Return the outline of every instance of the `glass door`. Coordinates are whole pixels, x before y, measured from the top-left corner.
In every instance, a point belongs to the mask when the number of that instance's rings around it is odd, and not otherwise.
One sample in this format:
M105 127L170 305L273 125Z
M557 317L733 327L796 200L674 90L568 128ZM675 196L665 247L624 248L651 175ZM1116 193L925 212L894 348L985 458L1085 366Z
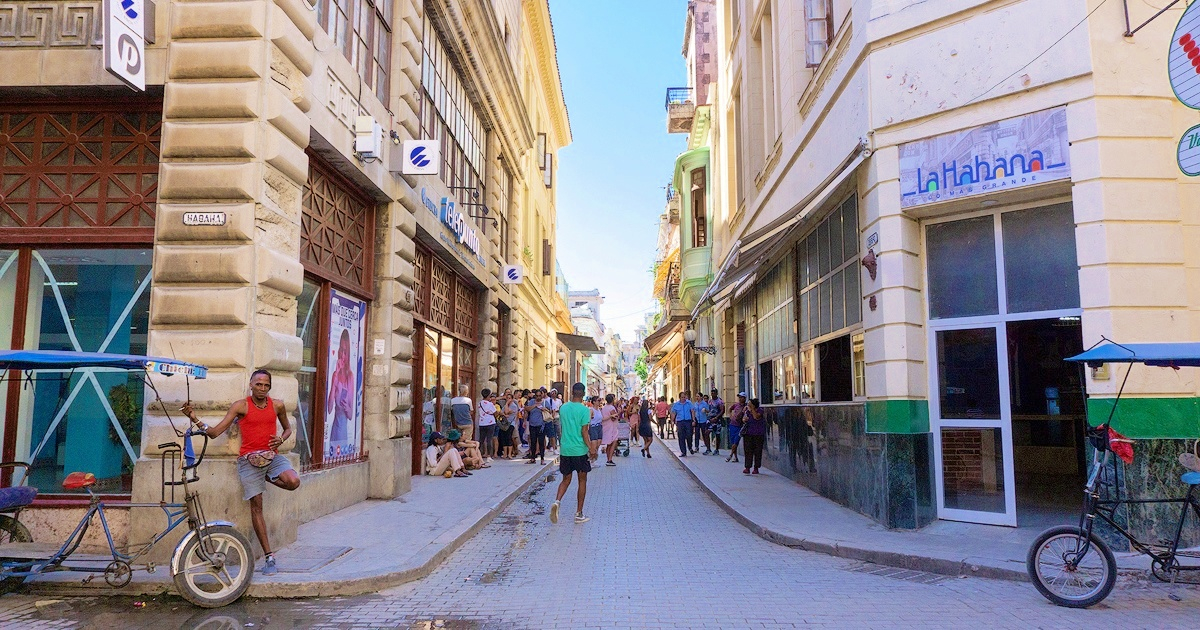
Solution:
M1003 325L988 324L935 328L931 337L930 356L935 358L936 395L931 397L931 418L933 425L939 518L999 525L1016 526L1014 475L1006 352L1002 340L1006 338Z

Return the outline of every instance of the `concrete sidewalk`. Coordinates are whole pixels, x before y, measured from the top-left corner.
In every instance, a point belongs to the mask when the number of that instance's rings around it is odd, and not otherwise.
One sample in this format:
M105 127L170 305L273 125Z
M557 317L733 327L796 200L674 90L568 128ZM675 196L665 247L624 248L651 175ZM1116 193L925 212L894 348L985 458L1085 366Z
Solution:
M696 455L680 458L673 445L656 440L657 452L666 451L725 511L759 536L782 545L895 567L948 575L967 575L1028 582L1025 561L1029 547L1042 530L1038 528L1015 528L943 521L939 521L919 530L890 530L871 519L821 496L795 481L763 468L760 475L745 475L741 464L726 463L727 450L720 457ZM1141 554L1116 553L1119 570L1144 571L1150 565Z
M554 463L528 465L523 459L510 461L496 460L490 468L474 472L469 479L446 479L439 477L415 477L411 492L394 499L365 501L299 526L297 542L275 552L280 572L269 578L257 572L246 596L280 598L365 594L425 577L541 477L556 469ZM78 573L53 573L27 581L30 592L60 595L95 594L99 591L125 595L145 595L175 592L167 567L160 567L152 574L136 570L131 584L121 589L109 589L101 576L84 586Z

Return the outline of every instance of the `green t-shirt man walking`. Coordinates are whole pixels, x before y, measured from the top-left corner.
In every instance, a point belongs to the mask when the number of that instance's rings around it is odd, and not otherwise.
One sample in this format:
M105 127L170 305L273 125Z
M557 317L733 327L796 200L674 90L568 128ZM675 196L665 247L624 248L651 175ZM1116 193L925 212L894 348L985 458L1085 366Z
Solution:
M552 523L557 523L560 502L570 485L574 473L578 473L576 523L580 524L590 520L583 513L586 491L587 474L591 469L590 461L593 454L590 449L587 435L591 412L582 402L586 389L583 383L574 383L571 392L571 402L562 405L559 412L559 418L562 429L560 440L560 471L562 478L550 514Z

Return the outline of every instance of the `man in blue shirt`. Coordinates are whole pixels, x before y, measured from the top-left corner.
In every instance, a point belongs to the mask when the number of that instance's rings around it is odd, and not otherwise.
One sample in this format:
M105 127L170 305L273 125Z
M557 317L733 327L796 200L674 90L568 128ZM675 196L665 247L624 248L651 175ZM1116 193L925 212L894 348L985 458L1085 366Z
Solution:
M691 453L694 454L698 451L699 446L702 440L706 448L704 455L711 455L711 448L709 442L708 425L708 421L710 406L707 396L703 394L698 394L698 400L695 404L696 411L694 415L694 428Z
M670 409L670 416L676 425L676 432L681 457L686 457L689 449L689 444L693 431L693 421L695 417L695 408L689 397L689 392L683 390L680 394L680 399L673 404Z

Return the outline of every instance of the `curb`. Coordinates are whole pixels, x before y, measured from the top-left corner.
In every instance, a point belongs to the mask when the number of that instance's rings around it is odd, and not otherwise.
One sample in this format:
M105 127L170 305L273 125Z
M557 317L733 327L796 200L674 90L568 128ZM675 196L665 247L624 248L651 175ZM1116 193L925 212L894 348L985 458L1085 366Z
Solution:
M364 572L333 580L252 582L244 597L278 599L338 596L351 596L372 593L426 577L446 559L487 525L549 470L556 470L556 458L545 465L532 467L531 471L496 494L490 504L476 510L432 541L411 561L416 565L381 574ZM79 579L40 579L28 582L24 590L28 594L58 596L95 596L105 594L132 596L177 595L168 566L158 566L155 574L150 576L140 574L126 587L119 589L108 588L101 575L89 585L81 584Z
M756 535L770 542L783 546L843 558L910 570L953 576L967 576L1016 581L1029 582L1029 578L1023 567L1019 570L976 562L969 558L962 559L940 558L864 547L841 541L816 537L800 538L771 529L757 523L739 511L724 497L724 493L709 486L668 447L664 447L676 463L704 490L706 494L734 519Z

